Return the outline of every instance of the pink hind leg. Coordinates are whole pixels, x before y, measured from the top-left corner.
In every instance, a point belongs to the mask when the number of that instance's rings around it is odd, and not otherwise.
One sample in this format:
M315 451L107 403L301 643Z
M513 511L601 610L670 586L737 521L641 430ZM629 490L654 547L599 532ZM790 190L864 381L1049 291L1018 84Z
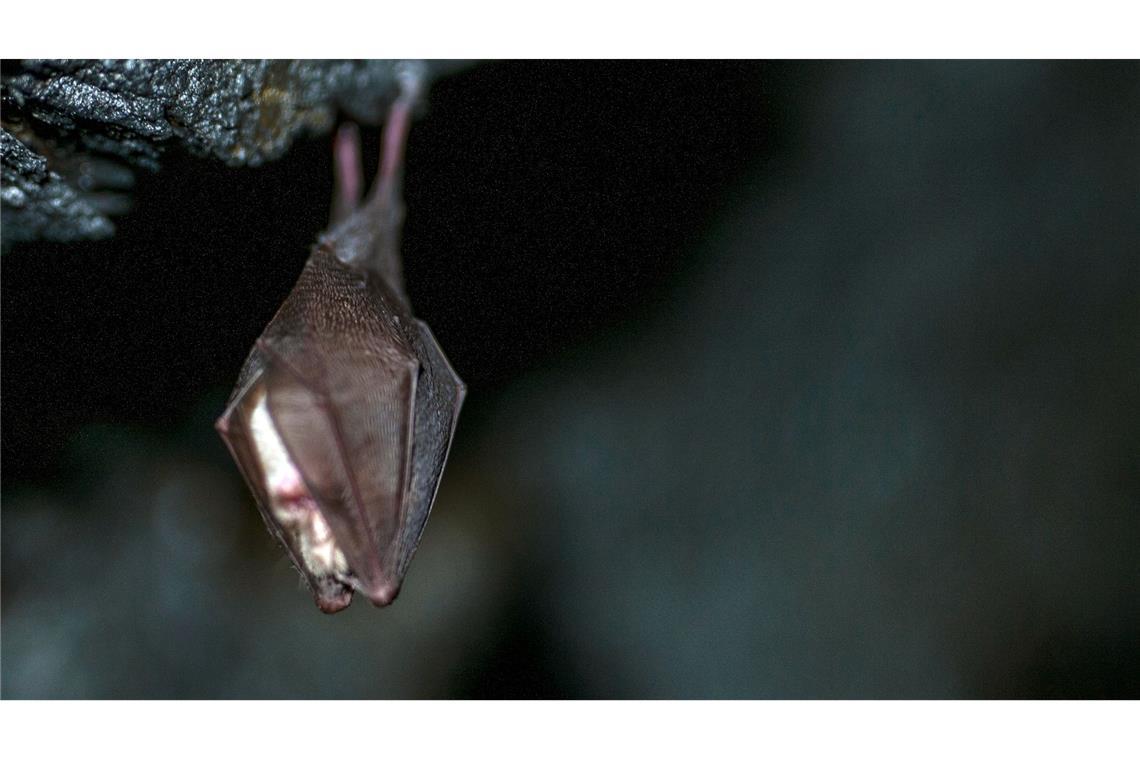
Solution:
M363 191L363 176L359 130L354 123L344 123L338 130L334 139L334 163L335 183L331 214L331 221L334 226L348 217L358 207Z
M376 203L382 208L399 203L399 188L403 167L404 152L413 110L421 95L425 78L423 62L405 61L395 75L399 85L399 94L391 106L383 132L379 172L372 191Z
M374 270L384 277L393 291L403 298L402 269L399 252L399 239L404 213L401 188L404 150L414 108L425 86L426 70L422 62L401 61L397 64L396 77L400 89L390 108L381 139L379 172L366 199L360 204L361 180L359 135L355 125L347 124L339 130L334 145L336 188L333 206L333 228L326 241L335 241L342 261Z

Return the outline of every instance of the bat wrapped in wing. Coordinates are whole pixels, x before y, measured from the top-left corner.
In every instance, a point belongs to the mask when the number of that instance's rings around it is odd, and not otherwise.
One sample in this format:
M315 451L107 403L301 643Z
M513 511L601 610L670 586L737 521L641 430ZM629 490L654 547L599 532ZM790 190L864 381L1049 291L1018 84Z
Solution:
M385 124L381 170L369 197L360 204L359 139L354 127L341 128L336 140L337 191L331 227L314 248L297 283L252 349L217 427L249 484L266 523L306 579L321 610L334 613L349 605L356 590L380 607L394 601L425 526L439 484L465 389L425 324L414 317L403 287L398 242L402 213L399 186L403 146L420 78L411 70Z

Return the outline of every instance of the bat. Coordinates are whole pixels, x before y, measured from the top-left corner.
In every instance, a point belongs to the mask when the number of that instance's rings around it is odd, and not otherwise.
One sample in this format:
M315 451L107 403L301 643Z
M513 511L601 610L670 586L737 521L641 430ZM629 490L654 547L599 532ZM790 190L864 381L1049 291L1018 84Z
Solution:
M340 128L334 141L335 188L330 229L320 235L295 286L254 345L216 427L253 492L264 522L300 571L321 610L330 614L346 608L357 591L379 607L395 600L431 511L466 390L425 323L415 318L404 289L399 239L403 216L401 190L403 153L412 112L424 79L420 70L408 67L400 76L401 88L384 127L379 175L363 201L359 135L352 124Z

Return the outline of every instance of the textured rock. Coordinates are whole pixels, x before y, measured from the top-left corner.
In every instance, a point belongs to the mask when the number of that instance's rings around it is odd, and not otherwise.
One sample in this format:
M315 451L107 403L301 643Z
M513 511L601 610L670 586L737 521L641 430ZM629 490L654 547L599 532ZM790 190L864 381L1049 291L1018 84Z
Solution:
M103 237L115 229L99 200L88 196L121 174L122 165L157 169L165 148L179 144L195 155L211 156L233 166L256 166L283 156L297 136L330 130L339 108L360 122L378 123L391 92L399 61L376 61L26 60L7 67L2 78L3 122L3 243L36 239L68 240ZM79 166L92 156L113 158L116 163L98 162L86 188L79 182ZM454 63L429 66L431 76L456 68Z
M0 200L2 204L2 230L4 243L41 238L51 240L95 239L109 236L114 230L112 223L90 203L84 199L56 173L48 170L46 158L35 153L6 131L0 130Z

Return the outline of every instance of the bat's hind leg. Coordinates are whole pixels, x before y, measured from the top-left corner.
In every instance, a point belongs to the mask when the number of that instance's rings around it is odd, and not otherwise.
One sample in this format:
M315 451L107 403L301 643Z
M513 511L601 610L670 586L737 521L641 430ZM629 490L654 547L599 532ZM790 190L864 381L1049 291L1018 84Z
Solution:
M342 261L374 270L381 275L395 294L405 300L402 267L399 252L399 241L404 215L401 186L404 164L404 153L413 112L422 94L426 79L426 68L422 61L400 62L395 74L400 90L389 109L381 140L379 169L371 190L362 205L336 226L337 254ZM350 197L348 190L355 192L359 184L359 142L355 132L342 131L345 140L337 146L338 197ZM345 184L339 181L340 176L346 178Z
M334 168L335 182L331 213L331 227L348 218L356 210L363 194L363 174L359 131L355 123L347 122L340 126L334 138Z
M402 61L395 74L399 87L399 92L390 109L383 133L380 166L373 190L374 202L383 207L399 205L400 201L399 194L404 162L405 146L413 112L422 94L425 80L425 64L421 61Z

